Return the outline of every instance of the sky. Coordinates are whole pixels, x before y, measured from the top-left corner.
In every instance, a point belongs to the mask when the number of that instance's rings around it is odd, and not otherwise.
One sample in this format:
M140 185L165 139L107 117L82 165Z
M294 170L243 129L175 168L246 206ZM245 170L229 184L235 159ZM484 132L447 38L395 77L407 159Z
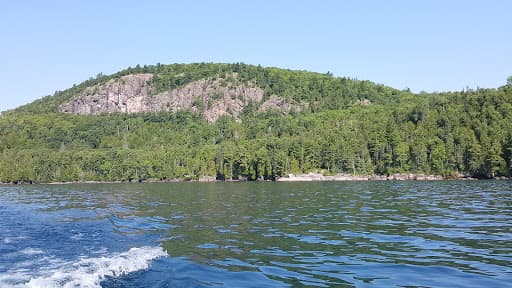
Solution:
M202 62L236 62L325 73L329 71L336 76L369 80L399 89L409 88L414 92L426 92L498 87L505 84L507 77L512 76L512 1L506 0L358 0L274 0L244 1L226 0L148 1L120 0L56 1L0 0L0 111L11 109L70 87L100 73L111 74L130 66L141 65Z

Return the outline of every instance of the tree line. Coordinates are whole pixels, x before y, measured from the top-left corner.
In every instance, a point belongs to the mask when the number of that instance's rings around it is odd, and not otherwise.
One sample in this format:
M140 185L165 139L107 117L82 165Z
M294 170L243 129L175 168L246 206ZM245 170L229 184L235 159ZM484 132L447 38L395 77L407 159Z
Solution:
M311 103L308 109L285 114L275 111L260 112L256 107L246 107L240 121L224 115L214 123L209 123L198 114L188 110L172 113L120 114L85 116L56 113L56 106L63 96L77 92L65 91L4 114L0 118L0 182L106 181L134 181L152 179L197 179L208 175L220 179L272 180L290 173L304 173L317 170L327 174L345 173L357 175L404 173L420 173L453 176L461 174L481 178L512 175L512 81L497 89L479 89L456 92L414 94L408 91L401 91L369 82L334 77L330 75L238 64L201 64L181 64L138 67L109 76L101 76L89 81L100 82L127 73L155 73L155 85L177 87L188 81L235 72L243 79L253 82L267 92L298 102ZM78 90L92 83L86 83L70 88ZM173 78L188 77L186 81L176 82Z

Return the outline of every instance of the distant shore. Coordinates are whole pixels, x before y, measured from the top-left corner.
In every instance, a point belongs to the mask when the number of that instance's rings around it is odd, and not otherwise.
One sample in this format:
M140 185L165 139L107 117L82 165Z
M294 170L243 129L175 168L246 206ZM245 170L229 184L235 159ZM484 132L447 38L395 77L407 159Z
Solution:
M413 174L402 174L380 175L355 175L345 174L329 175L325 175L318 173L309 173L305 174L289 174L276 180L284 183L285 182L302 182L313 181L373 181L396 180L446 180L447 178L443 176L437 175Z
M326 175L319 173L312 172L301 174L288 174L282 177L276 178L274 182L302 182L325 181L428 181L451 180L479 180L481 179L463 175L456 175L451 177L447 177L439 175L415 174L411 173L399 173L387 175L356 175L346 174ZM80 181L58 182L12 181L14 182L0 182L0 185L26 185L37 184L54 185L77 184L110 184L133 183L166 183L189 182L207 183L220 182L249 182L268 181L272 182L272 180L263 180L249 181L245 179L235 180L237 179L219 180L212 176L205 176L198 179L183 178L165 179L138 179L128 180L106 181ZM511 177L496 177L488 180L508 180L512 179Z
M386 175L356 175L346 174L326 175L311 172L306 174L290 174L275 180L282 182L297 182L320 181L390 181L425 181L448 180L480 180L477 178L460 174L448 177L440 175L414 174L415 173L398 173ZM506 177L497 177L493 178L489 178L489 180L507 180L512 178Z

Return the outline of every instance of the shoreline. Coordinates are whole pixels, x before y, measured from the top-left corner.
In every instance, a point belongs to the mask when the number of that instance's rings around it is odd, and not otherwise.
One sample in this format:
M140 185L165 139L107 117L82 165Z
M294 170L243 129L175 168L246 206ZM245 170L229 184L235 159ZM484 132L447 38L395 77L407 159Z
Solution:
M55 185L78 184L124 184L147 183L206 183L229 182L328 182L361 181L434 181L457 180L511 180L512 177L497 177L488 179L484 178L481 179L463 175L458 175L451 177L447 177L439 175L434 175L407 173L398 173L387 175L355 175L347 174L325 175L319 173L311 172L303 174L290 174L271 180L263 180L263 179L251 181L242 179L240 180L233 179L227 180L218 180L211 176L205 176L198 179L177 178L173 179L148 179L126 180L100 181L80 181L58 182L42 182L26 181L4 182L0 182L0 185Z
M320 173L315 173L311 172L306 174L289 174L276 180L282 182L298 182L321 181L407 181L405 180L414 181L424 181L428 180L432 181L439 180L448 180L452 179L439 175L414 174L410 173L383 175L353 175L347 174L327 175L327 176ZM456 177L455 179L469 179L462 177ZM470 178L470 180L476 180L476 178Z
M312 172L305 174L289 174L280 178L276 179L276 181L283 182L300 182L323 181L433 181L456 180L510 180L512 177L508 177L480 178L473 177L461 174L459 174L452 176L430 175L419 173L418 174L412 173L397 173L386 175L355 175L347 174L325 175L319 173Z

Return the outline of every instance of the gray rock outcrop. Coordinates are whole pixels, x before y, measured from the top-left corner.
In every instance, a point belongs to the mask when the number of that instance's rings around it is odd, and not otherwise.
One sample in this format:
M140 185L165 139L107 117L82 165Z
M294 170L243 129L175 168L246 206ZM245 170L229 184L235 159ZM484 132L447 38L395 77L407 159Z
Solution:
M149 83L153 76L152 74L137 74L135 75L126 75L117 80L111 80L104 84L99 86L88 87L77 97L66 103L62 104L59 108L60 112L87 115L95 115L105 113L117 113L122 112L129 113L144 112L148 111L147 101L151 87Z
M249 82L243 83L236 81L227 82L220 78L215 80L209 78L192 82L180 88L152 95L153 88L151 84L153 74L132 74L113 79L103 84L86 88L81 94L69 101L60 105L59 112L87 115L93 115L113 113L133 113L170 111L174 112L185 109L190 109L201 114L210 122L214 122L223 115L229 115L238 119L245 107L251 103L260 104L260 111L275 109L287 114L293 105L287 102L276 95L272 95L267 101L263 102L264 90ZM236 80L236 74L230 78Z

